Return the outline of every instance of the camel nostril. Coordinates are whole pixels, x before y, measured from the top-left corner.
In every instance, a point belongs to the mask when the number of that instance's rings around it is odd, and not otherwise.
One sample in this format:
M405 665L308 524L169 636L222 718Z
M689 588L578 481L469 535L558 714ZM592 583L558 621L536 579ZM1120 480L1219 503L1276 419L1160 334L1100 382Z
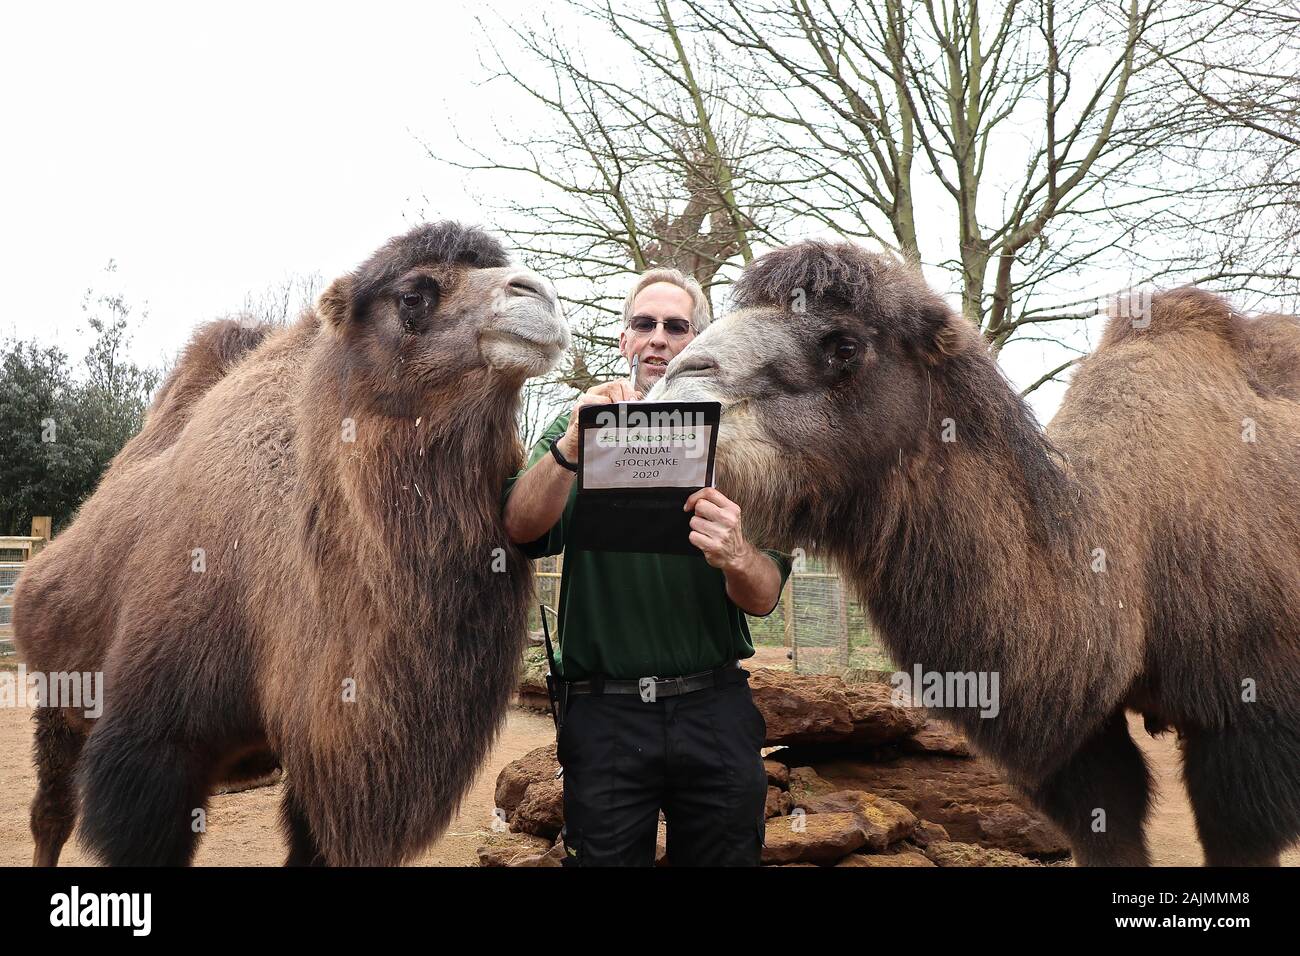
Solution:
M695 375L702 376L716 374L719 369L717 361L712 357L705 355L691 355L682 357L673 369L673 377L678 377Z
M545 285L544 281L539 276L524 274L511 277L506 287L507 294L514 295L530 296L550 301L551 296Z

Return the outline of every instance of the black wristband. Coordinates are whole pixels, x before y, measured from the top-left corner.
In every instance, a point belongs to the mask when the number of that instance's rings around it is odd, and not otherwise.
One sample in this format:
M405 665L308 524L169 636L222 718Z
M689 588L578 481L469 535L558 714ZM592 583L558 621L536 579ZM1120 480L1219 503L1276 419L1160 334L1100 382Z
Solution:
M563 455L558 448L558 444L559 438L556 438L551 441L549 448L552 455L557 462L564 468L575 473L579 470L577 465L567 460Z

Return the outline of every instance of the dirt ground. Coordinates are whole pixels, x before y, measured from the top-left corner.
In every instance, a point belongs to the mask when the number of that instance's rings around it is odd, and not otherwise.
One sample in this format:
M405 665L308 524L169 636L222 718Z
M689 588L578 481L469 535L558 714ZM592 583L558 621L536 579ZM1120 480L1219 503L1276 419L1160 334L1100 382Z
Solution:
M414 863L423 866L476 866L476 851L492 821L494 786L503 765L554 739L550 716L512 707L502 733L447 834ZM280 865L285 852L277 826L279 786L213 797L208 811L208 828L197 855L197 865L218 866ZM30 754L32 726L29 709L0 708L0 866L30 865L33 847L28 826L28 807L36 785ZM1154 771L1161 796L1147 834L1155 864L1200 866L1204 859L1195 835L1192 815L1179 779L1179 761L1173 734L1152 740L1142 729L1140 719L1132 719L1132 730ZM88 864L74 837L64 852L63 863ZM1285 854L1285 865L1300 866L1300 849Z
M447 833L412 864L420 866L477 866L476 851L491 826L494 804L493 796L498 773L505 764L554 739L554 730L550 716L512 707L505 728ZM195 861L200 866L278 866L284 861L285 847L277 826L280 786L275 786L213 797L208 807L207 828ZM28 809L36 784L31 758L31 709L0 708L0 866L30 865L34 848L28 825ZM86 866L91 862L77 844L75 834L63 852L61 863Z

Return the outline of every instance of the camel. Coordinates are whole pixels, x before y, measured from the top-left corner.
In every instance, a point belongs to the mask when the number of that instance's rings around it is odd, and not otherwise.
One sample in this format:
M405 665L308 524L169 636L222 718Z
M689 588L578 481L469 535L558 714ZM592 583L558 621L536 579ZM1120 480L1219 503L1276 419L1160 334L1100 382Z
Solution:
M1079 865L1143 865L1149 862L1143 827L1151 801L1148 767L1127 729L1126 712L1141 713L1149 730L1177 729L1200 841L1209 865L1272 865L1300 833L1300 320L1280 314L1247 319L1209 291L1181 288L1112 304L1101 345L1079 365L1059 411L1044 434L972 325L952 312L911 266L847 243L808 242L770 252L747 266L734 292L734 309L676 357L650 399L720 401L724 407L717 448L717 486L739 503L748 535L770 547L813 546L833 558L863 601L898 667L942 674L999 674L1000 710L991 718L947 698L933 712L959 726L1068 837Z
M80 841L105 864L185 865L193 859L210 790L281 763L287 771L280 815L291 865L391 865L405 861L444 831L502 723L517 674L532 586L531 563L506 539L500 513L500 488L523 460L515 418L522 383L556 365L570 339L551 284L531 271L511 265L499 242L481 230L443 221L390 240L356 270L335 280L298 322L275 330L222 322L200 331L160 392L141 433L124 448L70 527L29 565L17 585L14 623L17 648L33 671L103 672L104 706L96 721L69 707L38 707L35 746L39 790L31 806L36 864L54 865L80 811Z

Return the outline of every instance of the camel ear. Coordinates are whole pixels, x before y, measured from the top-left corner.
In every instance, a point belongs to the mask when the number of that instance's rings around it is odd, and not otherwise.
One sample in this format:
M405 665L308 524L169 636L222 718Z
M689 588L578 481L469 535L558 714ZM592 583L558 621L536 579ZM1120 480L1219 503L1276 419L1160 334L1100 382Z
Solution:
M921 316L922 340L925 344L923 350L923 357L929 364L936 365L940 364L949 356L957 352L963 339L962 319L958 316L945 304L939 302L926 304L922 309Z
M353 284L351 276L342 276L332 282L319 298L317 306L317 313L325 322L336 327L341 327L352 317L353 301Z

